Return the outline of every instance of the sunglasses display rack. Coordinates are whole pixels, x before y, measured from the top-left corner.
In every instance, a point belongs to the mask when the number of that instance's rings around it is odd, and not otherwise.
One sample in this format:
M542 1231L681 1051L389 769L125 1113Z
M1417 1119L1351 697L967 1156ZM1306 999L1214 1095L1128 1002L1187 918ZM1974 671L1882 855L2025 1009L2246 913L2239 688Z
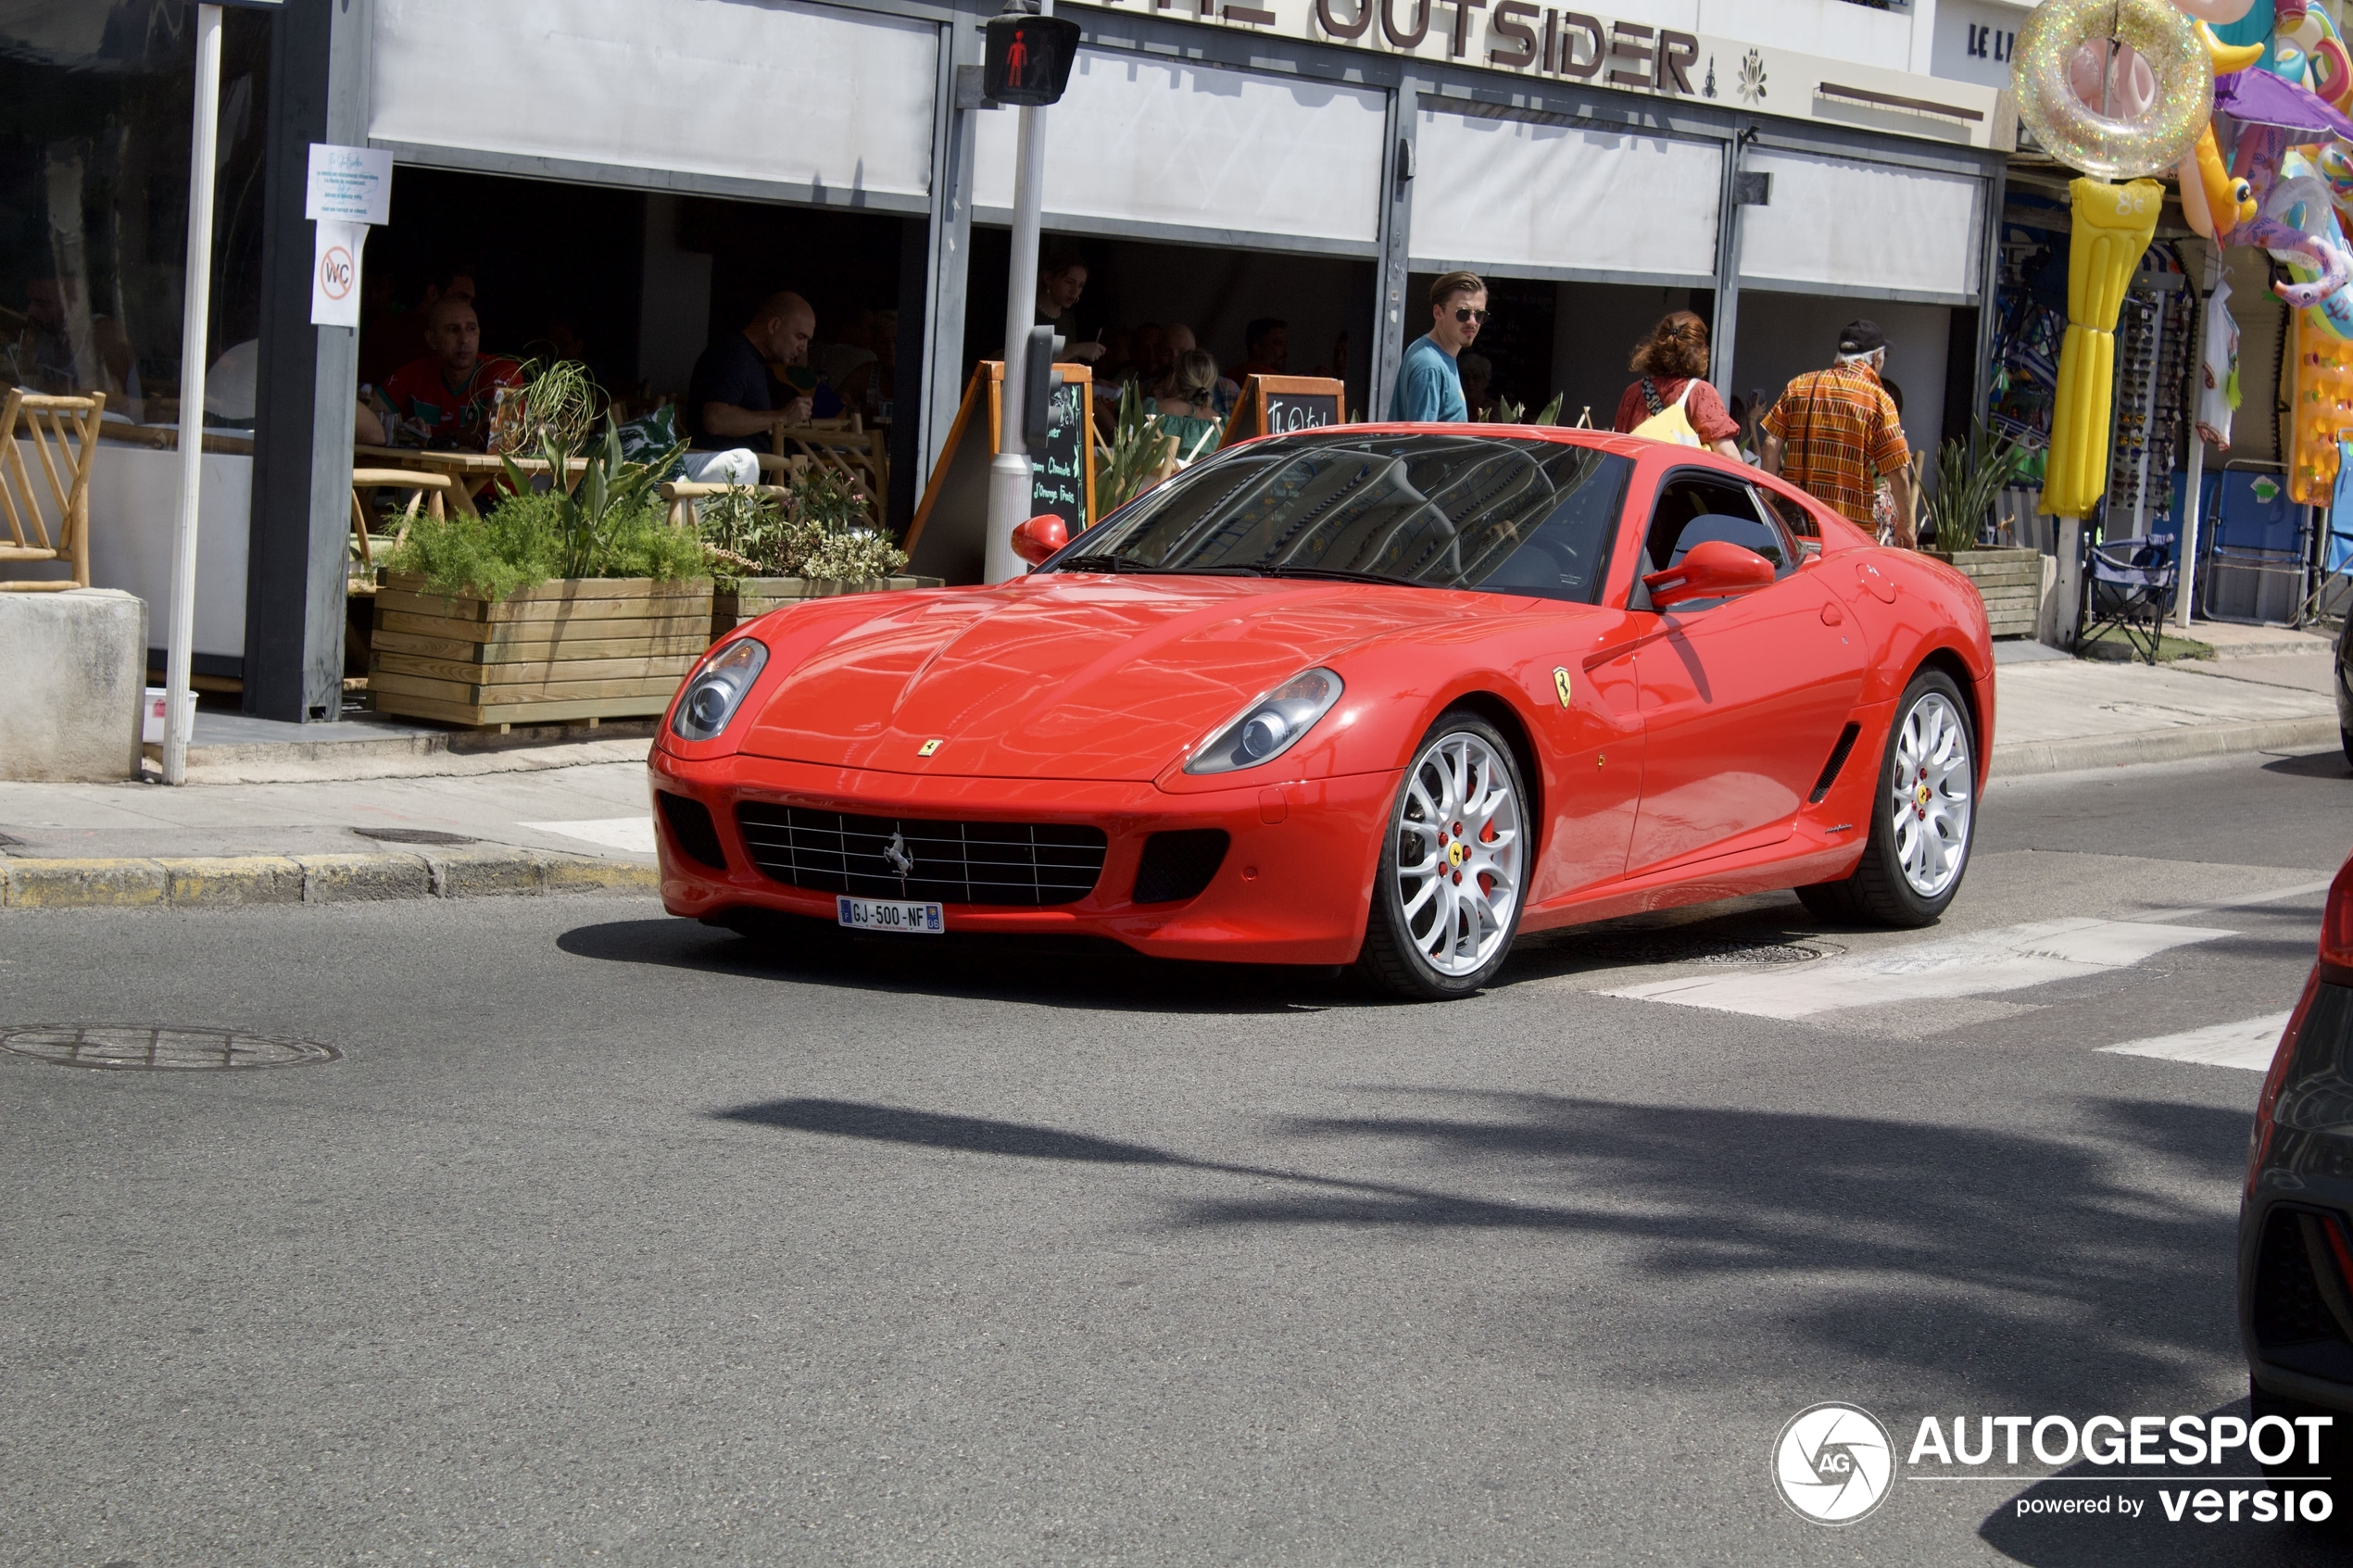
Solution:
M2111 462L2106 502L2104 533L2110 537L2140 537L2170 520L2173 503L2172 476L2182 432L2182 395L2196 304L2179 271L2152 270L2145 262L2126 295L2118 318L2112 388Z

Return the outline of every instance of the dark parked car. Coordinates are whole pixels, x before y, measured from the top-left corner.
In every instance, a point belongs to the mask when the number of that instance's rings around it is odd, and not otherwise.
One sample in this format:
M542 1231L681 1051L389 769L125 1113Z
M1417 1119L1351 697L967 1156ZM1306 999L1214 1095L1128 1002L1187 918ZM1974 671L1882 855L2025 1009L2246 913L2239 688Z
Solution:
M2253 1416L2329 1416L2317 1469L2306 1462L2272 1467L2281 1474L2328 1474L2339 1519L2353 1515L2353 859L2347 859L2329 890L2316 963L2269 1070L2257 1108L2240 1223L2239 1298L2242 1336L2249 1359Z

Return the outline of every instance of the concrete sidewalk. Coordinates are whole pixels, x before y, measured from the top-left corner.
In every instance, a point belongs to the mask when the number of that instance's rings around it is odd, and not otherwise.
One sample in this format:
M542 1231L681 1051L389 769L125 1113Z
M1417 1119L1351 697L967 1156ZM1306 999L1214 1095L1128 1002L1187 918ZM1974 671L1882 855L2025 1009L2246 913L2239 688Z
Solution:
M0 908L148 905L160 908L573 891L651 891L657 884L642 739L585 739L533 748L475 753L436 751L359 726L309 749L248 721L214 727L206 763L191 779L273 781L62 785L0 783ZM2028 645L2002 645L1994 771L1998 779L2252 751L2334 752L2339 743L2329 654L2308 650L2152 667L2077 660Z

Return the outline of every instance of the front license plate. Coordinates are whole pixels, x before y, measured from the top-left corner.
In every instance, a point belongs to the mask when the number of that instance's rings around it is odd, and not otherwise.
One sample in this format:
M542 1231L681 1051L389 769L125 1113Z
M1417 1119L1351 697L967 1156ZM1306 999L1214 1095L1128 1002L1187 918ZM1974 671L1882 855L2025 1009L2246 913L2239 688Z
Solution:
M944 930L942 906L935 902L881 901L837 897L837 923L845 928L908 934L942 934Z

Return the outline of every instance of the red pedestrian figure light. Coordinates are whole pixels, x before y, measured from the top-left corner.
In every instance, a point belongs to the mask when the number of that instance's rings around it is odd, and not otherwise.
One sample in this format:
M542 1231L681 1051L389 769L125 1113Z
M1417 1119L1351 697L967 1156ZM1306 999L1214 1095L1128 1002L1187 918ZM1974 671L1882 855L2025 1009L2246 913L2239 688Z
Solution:
M1081 31L1076 24L1065 19L1006 13L987 23L984 62L984 94L992 102L1010 106L1039 107L1058 102L1067 83Z

